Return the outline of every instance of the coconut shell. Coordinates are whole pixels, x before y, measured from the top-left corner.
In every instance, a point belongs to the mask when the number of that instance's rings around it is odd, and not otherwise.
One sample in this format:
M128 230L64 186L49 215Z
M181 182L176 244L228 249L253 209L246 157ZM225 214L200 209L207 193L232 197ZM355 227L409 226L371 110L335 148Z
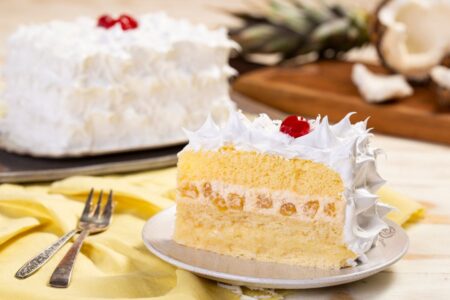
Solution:
M439 85L436 82L432 81L431 85L433 90L435 94L435 98L441 112L450 112L450 89L447 88Z
M382 8L393 0L383 0L376 8L373 15L371 19L371 40L374 45L382 65L384 67L391 73L398 73L385 59L383 54L381 50L381 44L382 38L386 30L387 29L385 25L381 23L378 16Z

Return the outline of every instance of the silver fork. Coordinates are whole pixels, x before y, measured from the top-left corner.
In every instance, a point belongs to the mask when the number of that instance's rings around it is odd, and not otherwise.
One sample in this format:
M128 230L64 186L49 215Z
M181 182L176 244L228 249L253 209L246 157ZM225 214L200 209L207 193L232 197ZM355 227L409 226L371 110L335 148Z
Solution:
M101 209L103 191L101 191L94 209L91 208L92 196L92 192L87 201L77 228L81 229L81 233L56 268L51 277L49 283L50 286L60 288L65 288L69 285L76 257L80 250L84 240L88 235L105 231L109 226L111 221L113 209L113 202L112 200L113 194L111 190L109 194L107 202L103 209Z
M78 225L77 228L69 232L60 238L50 246L25 263L20 269L16 272L15 277L19 279L24 279L30 276L42 267L45 263L49 261L52 256L76 234L83 230ZM83 215L85 215L85 212L89 212L92 198L94 190L91 189L84 206Z

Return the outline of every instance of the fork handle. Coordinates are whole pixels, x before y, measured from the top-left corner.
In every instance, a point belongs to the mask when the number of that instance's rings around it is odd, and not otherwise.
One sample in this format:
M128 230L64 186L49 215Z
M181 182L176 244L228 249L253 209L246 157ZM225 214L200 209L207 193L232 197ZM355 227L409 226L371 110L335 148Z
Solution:
M69 232L60 238L50 246L28 261L16 272L15 277L19 279L24 279L28 277L38 270L65 244L80 230L76 229Z
M71 277L75 261L78 254L80 250L84 240L90 233L89 229L84 229L80 234L66 254L60 262L54 271L51 277L49 282L50 286L60 288L67 288L70 282Z

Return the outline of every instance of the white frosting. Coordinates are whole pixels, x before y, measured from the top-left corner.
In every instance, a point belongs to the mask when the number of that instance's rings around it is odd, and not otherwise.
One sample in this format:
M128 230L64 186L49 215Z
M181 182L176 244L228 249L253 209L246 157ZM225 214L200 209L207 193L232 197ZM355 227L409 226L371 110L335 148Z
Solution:
M198 128L209 113L223 119L233 104L229 98L228 77L235 73L228 65L228 56L235 43L229 40L224 29L208 30L204 25L194 25L184 21L170 19L165 14L153 14L138 17L139 27L133 30L123 31L118 24L109 30L96 26L96 19L80 18L72 22L53 21L45 24L20 27L8 40L8 49L3 72L6 84L3 96L6 105L7 115L0 125L1 143L7 148L39 155L60 155L137 148L184 140L181 127Z
M350 123L351 113L335 125L329 125L327 116L310 121L312 128L310 133L298 138L294 138L279 131L281 121L272 121L267 115L263 114L251 122L240 112L232 112L227 123L220 127L209 117L202 127L196 131L185 130L190 142L185 149L194 151L205 150L210 150L214 151L226 145L233 145L237 150L246 151L255 151L267 154L279 155L289 159L297 157L311 160L325 164L340 174L345 187L344 196L346 200L346 212L345 217L344 240L350 250L356 253L363 259L365 254L372 246L381 230L388 226L382 219L391 209L387 206L378 202L378 198L374 193L385 181L381 178L376 169L376 156L379 150L370 148L369 143L370 134L366 122Z

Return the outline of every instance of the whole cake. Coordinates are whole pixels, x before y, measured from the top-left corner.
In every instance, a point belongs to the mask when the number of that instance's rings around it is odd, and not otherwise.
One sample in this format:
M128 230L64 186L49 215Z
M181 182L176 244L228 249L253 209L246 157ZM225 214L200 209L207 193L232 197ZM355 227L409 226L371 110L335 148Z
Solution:
M377 201L377 196L373 193L385 182L377 173L375 161L377 150L369 147L370 134L366 127L366 122L350 123L348 115L336 125L329 125L327 117L308 121L292 115L283 121L272 121L267 115L261 115L252 122L240 113L232 113L227 123L220 127L210 119L197 131L186 131L190 142L183 151L179 153L177 207L174 240L183 245L229 255L260 260L314 267L333 269L354 265L357 258L364 260L367 251L371 248L379 233L386 225L382 218L391 209Z
M0 123L1 145L10 150L50 156L103 152L145 147L165 143L181 142L185 138L181 128L198 128L209 113L225 120L228 108L234 105L229 98L228 78L234 72L228 65L229 51L237 45L228 39L225 29L210 30L202 25L194 25L184 21L171 19L163 14L151 14L135 18L125 14L116 19L106 15L98 19L80 18L72 22L55 21L39 25L22 26L9 38L3 72L5 83L5 90L2 97L6 105L6 116Z

